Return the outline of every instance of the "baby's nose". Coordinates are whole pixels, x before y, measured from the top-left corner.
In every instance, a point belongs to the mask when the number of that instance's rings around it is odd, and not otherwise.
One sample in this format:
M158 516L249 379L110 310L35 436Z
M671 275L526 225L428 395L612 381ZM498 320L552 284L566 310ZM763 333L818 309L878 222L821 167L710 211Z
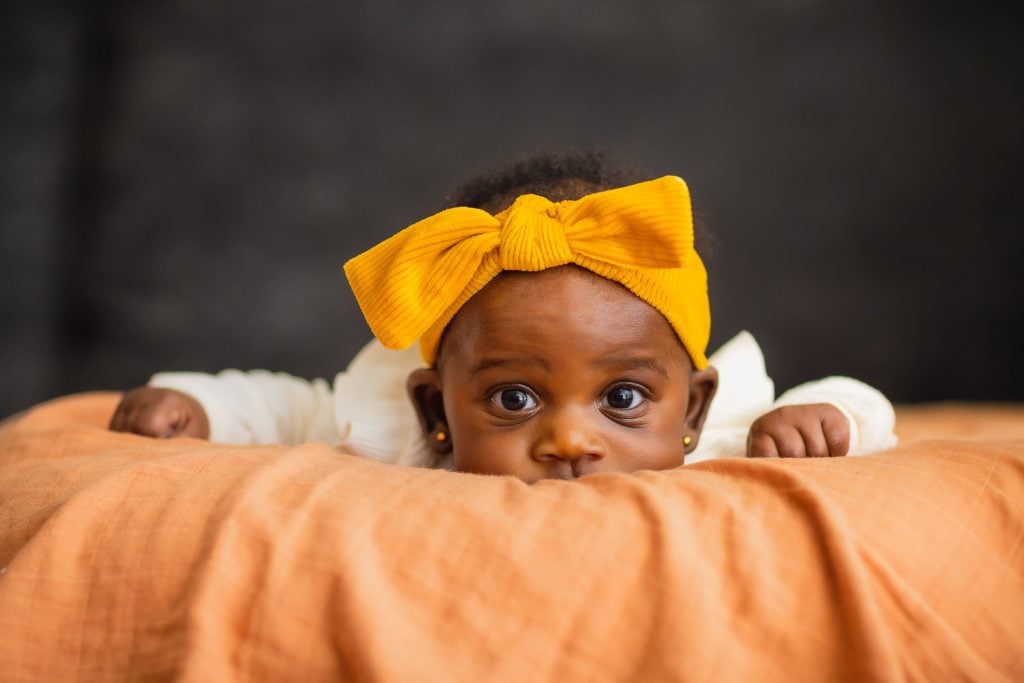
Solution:
M597 432L577 410L561 410L547 416L540 437L534 445L532 456L538 462L555 462L559 461L574 462L582 459L597 460L604 457L604 450Z

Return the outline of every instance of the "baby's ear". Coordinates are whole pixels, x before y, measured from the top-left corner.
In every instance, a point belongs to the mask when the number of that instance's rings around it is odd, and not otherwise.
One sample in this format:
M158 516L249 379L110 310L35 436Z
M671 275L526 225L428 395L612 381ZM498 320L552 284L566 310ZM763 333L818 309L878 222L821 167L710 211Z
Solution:
M691 375L689 393L689 400L685 420L684 435L690 437L686 447L687 454L696 448L703 425L718 385L718 374L716 369L710 366L702 370L695 370Z
M452 451L452 441L444 410L440 376L437 370L432 368L421 368L410 373L407 383L408 393L415 409L425 438L430 448L440 456Z

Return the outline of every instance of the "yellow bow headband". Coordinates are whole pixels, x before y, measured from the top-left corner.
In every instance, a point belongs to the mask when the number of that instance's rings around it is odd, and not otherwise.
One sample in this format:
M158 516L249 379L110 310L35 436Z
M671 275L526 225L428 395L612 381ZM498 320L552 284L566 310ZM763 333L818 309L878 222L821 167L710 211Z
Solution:
M706 348L711 330L705 266L693 247L693 227L689 191L680 177L667 177L592 194L575 201L552 202L537 195L521 195L510 207L494 216L480 209L461 207L445 210L416 223L346 263L345 272L369 326L382 344L390 348L406 348L420 338L423 359L433 365L443 331L463 305L503 270L539 271L572 263L621 284L661 313L671 324L698 370L707 366Z

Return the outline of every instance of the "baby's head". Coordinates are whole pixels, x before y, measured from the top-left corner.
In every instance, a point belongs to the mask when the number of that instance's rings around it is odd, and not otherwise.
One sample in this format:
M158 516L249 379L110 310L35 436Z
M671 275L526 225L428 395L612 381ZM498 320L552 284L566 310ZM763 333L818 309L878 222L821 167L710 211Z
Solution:
M370 325L386 345L402 347L419 337L428 366L411 374L408 387L429 444L440 455L451 455L455 470L488 474L509 474L529 482L545 478L572 478L596 472L672 468L682 464L685 453L695 448L718 379L704 356L709 324L704 269L692 247L688 194L679 179L663 179L604 193L622 183L592 158L538 159L468 185L455 200L485 210L455 209L424 220L345 266ZM418 231L420 236L411 242L402 237Z

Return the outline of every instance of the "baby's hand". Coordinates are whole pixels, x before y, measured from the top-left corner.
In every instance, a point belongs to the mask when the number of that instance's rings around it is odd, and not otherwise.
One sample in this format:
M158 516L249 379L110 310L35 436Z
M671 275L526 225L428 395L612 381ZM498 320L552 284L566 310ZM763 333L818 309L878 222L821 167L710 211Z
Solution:
M752 424L747 441L747 457L777 457L790 458L813 457L833 457L846 455L849 449L850 431L848 420L839 409L832 405L823 403L785 406L773 410L760 417Z
M178 391L148 387L139 387L126 393L117 408L109 426L110 430L128 432L158 438L192 437L205 439L209 437L209 424L207 416L201 405L191 397Z

